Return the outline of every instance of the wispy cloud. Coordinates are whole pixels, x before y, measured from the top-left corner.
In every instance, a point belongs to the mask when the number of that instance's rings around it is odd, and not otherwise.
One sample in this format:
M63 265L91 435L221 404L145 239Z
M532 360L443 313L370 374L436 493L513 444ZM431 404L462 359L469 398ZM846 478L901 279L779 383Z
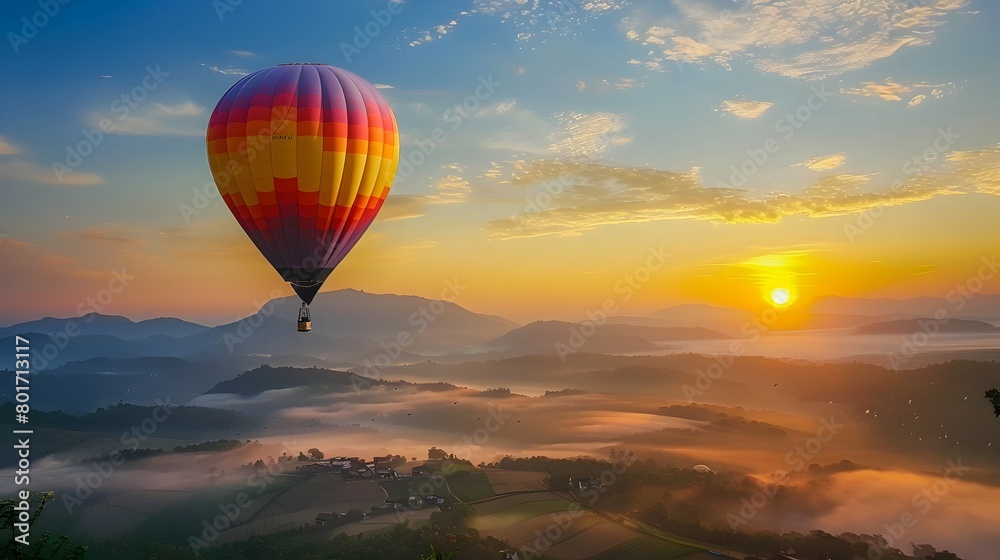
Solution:
M422 238L418 238L402 242L398 240L392 240L382 234L370 234L365 236L364 241L354 250L358 253L357 266L379 266L404 264L412 261L421 252L436 247L438 242Z
M614 81L605 79L601 82L604 87L600 89L607 90L629 90L636 86L637 80L633 78L621 77ZM645 85L640 82L639 87L643 87Z
M458 175L449 174L445 177L437 181L434 186L437 191L433 194L428 196L428 200L432 203L439 204L449 204L462 202L467 199L472 190L469 182Z
M205 113L205 108L190 101L173 104L153 103L141 106L126 115L106 113L98 113L91 116L90 120L95 126L104 119L109 119L113 127L110 132L114 134L152 136L160 135L167 136L198 136L204 134L204 120L201 116Z
M532 162L518 161L508 164L506 182L513 187L523 187L557 179L567 173L574 178L572 184L551 197L552 203L542 211L524 213L490 222L486 225L495 238L504 239L550 235L577 235L585 231L612 224L650 222L675 219L692 219L723 223L775 223L788 216L827 217L854 213L877 207L894 206L968 191L956 185L955 176L916 175L897 188L880 190L869 175L833 175L825 177L798 193L774 193L760 197L741 189L708 187L702 184L697 169L685 172L676 172L645 168L626 168L587 162L570 162L562 160L542 160ZM992 174L983 174L984 189L996 185ZM984 161L977 160L973 167L985 171L992 154Z
M623 134L627 124L623 115L606 112L587 113L567 112L555 115L563 128L550 135L550 150L563 156L581 158L594 158L604 154L613 147L631 142L632 138Z
M474 118L480 118L490 116L500 116L510 111L515 108L517 104L516 100L508 99L484 106L473 115Z
M842 0L759 0L725 8L696 0L673 0L681 15L656 18L645 15L628 19L625 28L626 38L647 48L646 60L659 64L666 60L700 64L713 62L727 68L735 60L747 60L760 71L796 78L819 79L866 67L874 62L892 56L901 49L932 44L935 30L949 16L969 4L969 0L929 0L916 4L910 0L884 0L865 2L846 2Z
M429 29L419 30L411 30L408 35L403 35L409 37L408 42L408 46L415 47L433 42L444 37L454 30L459 23L457 19L453 19L443 24L436 25ZM471 13L463 11L459 16L467 16Z
M521 108L511 99L490 107L493 115L502 115L504 120L483 143L486 148L504 150L521 155L528 153L544 157L586 158L591 159L602 157L613 147L629 143L633 139L624 133L628 123L623 115L609 112L586 113L571 111L542 116L528 109Z
M471 9L460 11L452 20L423 29L416 28L406 29L401 32L401 42L411 47L425 45L449 36L464 17L493 18L511 29L511 35L516 42L529 42L549 36L565 38L576 36L584 22L612 14L629 3L625 0L593 0L566 2L558 7L555 2L543 2L536 0L473 0Z
M154 108L161 114L169 116L194 116L202 114L205 110L204 108L190 101L181 103L173 105L169 105L158 103L153 104Z
M231 66L223 67L211 65L196 61L196 64L200 65L218 74L227 75L244 76L250 73L245 69Z
M68 186L100 185L105 182L102 176L75 170L71 173L65 173L59 178L52 168L42 166L23 160L14 160L6 162L0 162L0 177L14 181L23 181L35 183Z
M1000 195L1000 144L980 150L950 152L945 159L955 166L957 175L961 176L979 192L996 195Z
M809 159L794 166L803 166L815 171L828 171L839 167L846 162L846 156L842 152Z
M840 89L841 93L866 97L873 97L885 101L893 101L897 102L907 100L907 107L913 107L919 105L929 97L937 99L942 97L955 89L955 84L951 83L939 84L932 84L924 82L909 84L900 83L890 77L882 82L862 82L861 87L847 87Z
M432 204L426 195L420 195L395 193L388 197L378 216L379 220L384 221L392 221L408 219L424 216L428 208Z
M122 226L112 225L110 229L95 228L79 231L62 232L59 234L63 237L90 241L105 242L128 245L149 245L146 241L137 238L123 233L123 230L130 230L133 228L126 228Z
M773 106L773 103L760 101L737 99L732 100L724 100L718 109L724 113L729 114L744 119L755 119L760 117L769 109Z
M4 155L17 154L21 152L21 149L15 145L11 143L4 137L0 135L0 155Z
M243 57L247 57L247 58L256 56L256 54L250 51L242 50L230 50L229 53L233 55Z

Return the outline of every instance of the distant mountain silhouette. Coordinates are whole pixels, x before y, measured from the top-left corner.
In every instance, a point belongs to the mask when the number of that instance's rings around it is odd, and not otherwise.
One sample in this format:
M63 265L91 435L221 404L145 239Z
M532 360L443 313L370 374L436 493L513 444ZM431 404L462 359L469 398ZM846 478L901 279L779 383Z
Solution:
M563 346L564 353L581 349L588 352L614 353L627 353L659 350L661 346L650 340L632 333L633 330L651 332L658 327L638 327L627 325L605 325L590 331L591 327L565 321L537 321L510 331L499 337L487 342L483 346L504 356L531 354L560 354L559 344Z
M1000 328L996 327L991 324L976 320L950 319L945 322L937 321L932 318L919 318L915 319L905 319L875 323L859 326L855 332L860 335L902 334L931 331L943 333L973 333L1000 332Z
M48 317L0 328L0 338L32 332L42 333L73 332L78 328L81 335L108 335L123 339L138 339L153 336L183 337L205 331L208 327L175 318L157 318L135 322L123 316L107 315L92 313L80 317L62 318ZM66 328L70 322L75 323L75 327Z
M1000 294L977 294L969 300L956 292L948 297L923 297L903 299L875 298L854 298L835 296L824 296L816 299L812 305L812 311L819 313L853 314L874 316L892 314L907 315L911 318L922 317L932 317L940 310L946 311L948 316L969 319L993 319L1000 318Z
M445 349L476 345L496 337L519 325L501 317L474 313L452 302L407 295L377 294L351 289L319 293L312 305L313 333L334 337L362 337L380 341L394 340L403 332L413 339L407 350L413 351ZM295 296L270 300L262 309L272 308L275 317L289 321L296 321L300 302Z
M164 354L156 348L146 345L140 340L128 340L107 334L93 335L81 335L70 338L57 333L55 338L45 332L21 331L18 335L25 337L30 341L33 363L35 371L48 370L71 361L81 361L93 358L133 358L145 356L154 356ZM15 334L0 338L0 343L14 347Z
M303 356L339 363L361 363L387 353L393 363L421 360L424 352L430 355L480 344L503 334L518 325L500 317L476 314L450 302L419 297L368 293L355 290L341 290L319 294L312 305L314 331L306 334L296 332L295 323L300 302L295 296L271 300L255 314L230 323L210 328L178 319L161 318L135 322L125 317L95 314L72 318L46 318L0 328L0 342L13 346L14 335L30 335L35 370L51 370L69 362L100 358L175 357L189 359L224 359L235 356Z
M752 314L744 310L700 304L684 304L666 308L648 315L650 317L661 321L663 326L676 326L703 327L720 331L730 334L735 334L743 323L751 318Z

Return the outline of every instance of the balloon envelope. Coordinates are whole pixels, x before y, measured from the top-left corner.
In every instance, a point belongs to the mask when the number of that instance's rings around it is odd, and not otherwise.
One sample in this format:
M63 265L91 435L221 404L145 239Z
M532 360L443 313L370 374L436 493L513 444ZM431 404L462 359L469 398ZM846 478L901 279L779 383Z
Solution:
M324 281L360 239L383 204L395 175L399 154L398 130L393 112L375 87L351 72L321 64L287 64L259 70L241 79L222 98L211 115L207 133L208 160L221 195L241 226L266 259L306 303L310 303Z

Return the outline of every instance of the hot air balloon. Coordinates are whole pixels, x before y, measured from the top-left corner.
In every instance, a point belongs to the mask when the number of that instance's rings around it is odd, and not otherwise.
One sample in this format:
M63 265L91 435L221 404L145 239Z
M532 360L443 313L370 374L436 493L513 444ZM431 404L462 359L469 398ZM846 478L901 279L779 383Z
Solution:
M207 132L208 160L220 194L246 234L284 281L289 282L302 301L297 330L304 332L311 330L309 305L329 275L361 238L382 206L393 181L399 157L398 132L394 114L378 90L367 81L346 70L322 64L300 63L274 66L247 75L225 93L211 115Z

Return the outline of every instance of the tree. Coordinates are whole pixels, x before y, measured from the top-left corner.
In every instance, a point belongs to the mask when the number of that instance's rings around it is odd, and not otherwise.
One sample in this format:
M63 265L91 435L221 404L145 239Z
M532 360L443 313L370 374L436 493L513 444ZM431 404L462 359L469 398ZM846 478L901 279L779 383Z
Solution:
M990 390L986 391L985 397L990 401L994 408L994 412L997 417L1000 418L1000 390L994 388Z
M448 457L447 452L434 446L432 446L428 451L428 460L442 460Z
M27 510L29 530L38 521L47 501L55 497L51 491L44 493L36 493L27 500L11 499L0 500L0 535L10 531L10 537L0 544L0 557L11 560L19 559L44 560L81 560L85 557L86 549L70 542L68 536L56 536L46 532L39 536L31 538L31 545L25 546L14 539L23 532L13 525L21 522L21 513Z
M308 453L310 458L317 461L324 459L324 453L317 448L309 448Z

